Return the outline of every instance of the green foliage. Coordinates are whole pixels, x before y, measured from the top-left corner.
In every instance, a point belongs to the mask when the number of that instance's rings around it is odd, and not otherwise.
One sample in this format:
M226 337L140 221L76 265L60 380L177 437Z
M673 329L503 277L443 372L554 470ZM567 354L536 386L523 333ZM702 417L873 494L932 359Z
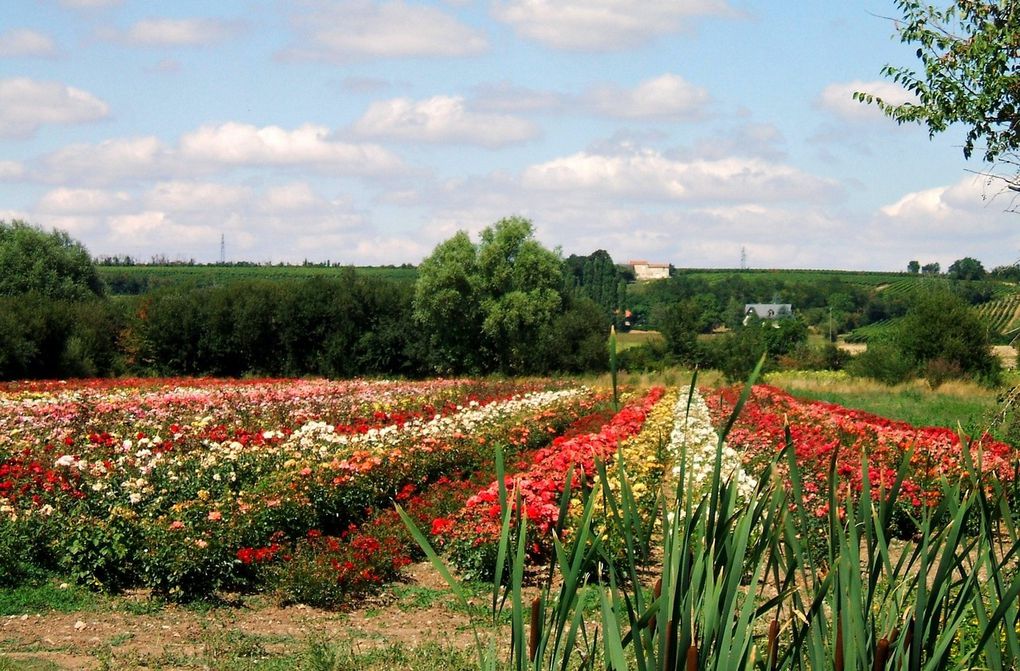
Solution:
M991 383L997 380L1001 367L997 358L991 353L988 330L977 314L964 300L946 288L936 286L915 295L913 302L905 316L870 332L868 350L855 358L846 368L853 374L896 385L919 373L925 376L934 387L949 379L968 377Z
M747 324L728 334L710 341L705 357L712 366L722 372L730 380L739 380L746 376L746 372L754 367L761 357L766 355L766 369L774 368L780 357L786 357L804 345L807 339L807 327L801 319L795 317L772 321L750 320Z
M620 311L626 300L626 282L624 274L606 251L600 249L587 256L570 255L564 262L564 270L568 287L573 289L578 293L589 298L602 308L607 315L615 314L619 315Z
M1020 91L1016 42L1020 29L1020 7L1012 1L957 0L938 6L916 0L895 0L903 18L896 25L902 42L916 46L921 68L919 73L910 68L887 65L882 73L917 96L917 102L891 103L866 92L855 93L855 99L876 104L899 123L914 122L925 124L932 135L946 131L953 123L968 127L963 152L968 159L978 147L989 162L1020 147L1018 95Z
M442 243L421 263L414 299L414 315L427 339L427 363L436 372L500 372L514 374L538 372L550 366L548 347L536 347L570 305L563 297L563 266L557 254L546 249L534 239L531 221L511 216L483 230L477 247L463 231ZM599 322L591 325L591 332L602 334Z
M966 280L979 280L984 279L987 273L980 261L971 257L964 257L953 262L949 267L947 271L948 275L953 279Z
M414 305L414 316L424 332L428 347L427 362L436 372L473 371L481 369L481 311L476 249L466 233L458 232L455 236L439 244L419 267L419 277L415 286Z
M172 528L169 522L158 520L143 527L143 549L139 570L143 583L157 595L174 601L185 602L205 597L226 586L230 586L234 566L238 561L228 539L199 524L188 525L180 529Z
M7 588L41 581L49 574L45 567L51 563L47 550L47 536L44 524L40 524L38 520L26 519L15 521L6 518L0 521L0 588Z
M846 369L851 375L874 379L889 385L899 384L913 377L916 370L916 362L905 354L901 349L894 344L886 341L877 341L869 344L867 350L856 356L847 364Z
M141 539L141 531L136 514L131 510L115 509L107 519L100 519L85 515L66 518L67 523L55 540L55 554L59 559L61 569L81 585L106 592L115 592L135 583L137 576L137 568L130 559L137 555Z
M137 336L140 362L161 374L270 375L324 375L340 377L369 374L415 374L419 369L414 348L419 335L405 327L411 317L411 286L360 277L350 271L337 279L316 278L283 284L270 282L234 283L224 287L180 288L157 292L137 299L138 320L134 327Z
M536 339L535 346L543 351L541 358L544 370L571 373L579 373L605 370L607 365L604 334L609 329L610 320L603 310L588 298L572 299L568 297L565 302L567 306L566 310L555 317L551 325Z
M655 320L664 339L667 351L678 360L688 364L697 362L699 351L697 339L697 334L704 329L703 305L693 298L664 306L654 312Z
M82 302L54 300L34 292L18 297L0 296L0 379L109 376L123 372L126 364L121 336L128 319L120 305L97 298Z
M60 612L72 612L81 611L94 606L100 598L93 592L73 584L61 583L57 578L52 580L27 583L15 588L0 588L0 617L55 611ZM0 664L0 669L5 668Z
M900 323L895 338L895 343L906 357L924 366L935 360L942 360L945 365L958 367L961 374L974 376L987 380L995 380L1000 370L1000 364L990 351L990 346L986 330L974 311L961 299L950 292L936 289L921 295Z
M234 283L272 282L279 283L299 282L315 278L334 280L353 270L360 277L375 280L384 280L412 286L418 272L411 265L393 266L343 267L321 264L293 265L267 265L251 263L215 264L151 264L137 265L128 257L125 262L115 263L101 259L97 270L111 295L139 295L159 290L184 289L210 287L224 287Z
M47 233L20 220L13 220L10 224L0 219L0 296L16 296L33 292L52 299L67 300L86 300L103 294L104 288L88 251L65 232L56 230Z

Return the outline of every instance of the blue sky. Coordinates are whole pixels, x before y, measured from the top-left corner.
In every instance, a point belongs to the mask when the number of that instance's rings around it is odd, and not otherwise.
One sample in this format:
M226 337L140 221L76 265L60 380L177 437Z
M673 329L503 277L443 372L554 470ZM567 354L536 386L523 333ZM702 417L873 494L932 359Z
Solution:
M853 90L868 90L899 100L907 94L879 76L886 63L913 64L913 49L895 36L893 0L791 2L736 0L332 0L240 0L152 2L133 0L10 0L0 18L0 216L67 230L96 254L215 261L224 235L229 260L274 261L328 260L356 265L419 262L437 243L461 229L474 233L508 215L532 218L539 240L569 256L606 248L619 263L637 257L687 267L736 267L744 248L749 266L899 270L911 259L942 264L970 255L993 267L1020 259L1020 220L994 183L973 174L985 166L962 159L962 128L931 140L923 128L902 126L851 100Z

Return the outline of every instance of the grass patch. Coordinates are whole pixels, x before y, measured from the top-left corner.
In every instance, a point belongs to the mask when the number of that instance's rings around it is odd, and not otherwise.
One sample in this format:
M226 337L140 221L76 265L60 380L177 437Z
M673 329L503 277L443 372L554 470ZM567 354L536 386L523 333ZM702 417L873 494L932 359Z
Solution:
M0 589L0 616L16 615L54 611L63 612L72 612L96 608L104 599L100 596L76 585L63 583L68 586L62 588L60 583L54 582Z
M919 426L937 426L955 429L959 425L970 433L986 429L991 418L998 408L997 392L969 382L949 382L932 391L924 381L917 381L891 387L869 380L830 375L813 375L809 373L786 372L767 376L767 382L784 389L796 397L833 403Z
M631 331L629 332L621 332L617 334L618 349L621 351L647 343L663 342L663 337L658 331Z
M23 659L14 659L0 655L0 671L59 671L60 667L54 663L47 660L27 658Z
M474 671L477 667L477 661L471 650L463 650L448 646L443 646L433 643L412 647L404 645L395 645L364 651L357 650L349 644L332 645L324 643L315 643L311 647L301 668L311 671L338 671L342 669L358 669L362 671L389 671L393 669L401 669L409 671L433 671L438 668L448 671Z

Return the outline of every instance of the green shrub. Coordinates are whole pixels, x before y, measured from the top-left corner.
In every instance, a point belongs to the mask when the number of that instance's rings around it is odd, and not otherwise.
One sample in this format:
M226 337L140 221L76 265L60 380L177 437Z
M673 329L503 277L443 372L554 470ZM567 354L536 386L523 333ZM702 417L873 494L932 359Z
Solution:
M121 508L114 508L106 519L83 515L68 517L55 543L55 547L61 569L81 585L108 592L115 592L137 583L137 568L134 561L141 538L137 514L130 510Z
M880 342L869 344L867 350L853 358L845 369L856 377L868 377L890 385L898 384L906 381L914 376L916 368L916 363L893 344Z
M0 524L0 587L13 587L42 580L48 573L44 558L39 556L46 546L44 528L31 520L19 521L4 519Z

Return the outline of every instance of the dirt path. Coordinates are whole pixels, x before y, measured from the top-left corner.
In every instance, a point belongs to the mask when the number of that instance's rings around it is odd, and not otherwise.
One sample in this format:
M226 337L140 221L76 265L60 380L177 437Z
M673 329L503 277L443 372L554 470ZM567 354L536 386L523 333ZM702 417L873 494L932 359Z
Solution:
M261 668L260 660L301 658L314 642L340 643L358 652L398 644L413 647L426 643L467 649L474 644L467 614L428 564L410 566L407 582L389 587L383 595L366 600L354 611L334 612L303 606L280 607L266 597L245 597L235 605L203 609L170 605L156 607L141 591L110 600L97 609L74 613L26 613L0 618L0 669L6 669L4 658L14 662L13 669L122 669L145 668L161 669L238 668L238 660L250 659L253 668Z

